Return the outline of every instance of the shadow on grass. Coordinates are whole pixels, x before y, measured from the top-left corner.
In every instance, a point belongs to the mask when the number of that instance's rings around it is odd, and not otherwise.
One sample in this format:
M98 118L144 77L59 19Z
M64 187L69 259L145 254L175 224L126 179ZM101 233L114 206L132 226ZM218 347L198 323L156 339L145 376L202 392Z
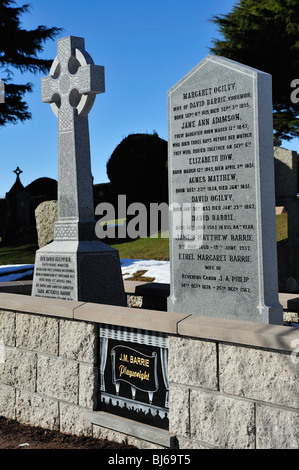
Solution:
M34 244L24 244L20 245L16 244L8 245L4 245L0 244L0 265L21 264L34 264L35 260L35 254L38 248L38 245L33 243Z

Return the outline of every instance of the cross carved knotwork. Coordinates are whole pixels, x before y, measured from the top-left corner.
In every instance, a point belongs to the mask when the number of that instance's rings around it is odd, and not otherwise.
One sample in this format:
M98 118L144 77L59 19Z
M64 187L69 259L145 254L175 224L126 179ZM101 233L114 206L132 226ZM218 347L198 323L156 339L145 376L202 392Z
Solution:
M73 115L80 117L86 117L93 105L96 94L105 92L104 75L104 67L95 65L91 57L85 50L83 38L70 36L57 41L57 55L53 62L49 76L42 78L41 84L42 92L42 101L50 103L53 111L59 120L59 130L63 131L69 129L72 125Z

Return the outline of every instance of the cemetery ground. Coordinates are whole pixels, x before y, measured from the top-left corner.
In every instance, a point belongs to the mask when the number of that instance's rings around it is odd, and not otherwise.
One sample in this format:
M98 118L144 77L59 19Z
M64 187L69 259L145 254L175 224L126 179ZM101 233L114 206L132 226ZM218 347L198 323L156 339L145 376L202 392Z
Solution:
M132 449L136 447L126 444L125 442L121 443L112 442L105 439L100 439L89 437L64 434L57 431L47 430L42 428L29 426L0 416L0 449L43 449L47 450L54 449Z

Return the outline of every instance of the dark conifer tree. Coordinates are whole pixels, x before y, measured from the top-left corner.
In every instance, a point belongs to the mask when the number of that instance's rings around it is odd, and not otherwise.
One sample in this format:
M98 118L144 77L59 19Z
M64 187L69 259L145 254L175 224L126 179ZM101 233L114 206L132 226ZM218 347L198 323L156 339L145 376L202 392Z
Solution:
M48 28L42 25L32 30L27 30L22 28L20 16L29 11L29 5L17 6L13 0L0 0L0 78L5 84L5 103L0 103L0 127L8 123L15 123L31 118L31 114L24 98L25 93L31 92L33 87L31 83L21 84L14 83L14 76L13 71L18 69L21 73L28 72L34 73L43 72L47 73L51 65L52 61L38 58L38 53L43 52L43 45L46 40L54 38L61 29L56 27Z
M298 93L293 87L298 76L299 66L299 0L240 0L227 15L214 16L211 20L218 26L222 38L213 40L214 45L211 49L212 53L231 59L271 74L273 85L273 114L274 144L279 145L282 139L290 140L299 136L299 100L294 99L290 96L299 96L299 88L297 83Z

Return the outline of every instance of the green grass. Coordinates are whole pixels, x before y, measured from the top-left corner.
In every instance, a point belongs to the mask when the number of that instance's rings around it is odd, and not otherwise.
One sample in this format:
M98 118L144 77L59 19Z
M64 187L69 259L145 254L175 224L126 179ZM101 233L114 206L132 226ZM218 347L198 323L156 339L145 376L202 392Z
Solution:
M34 244L23 244L25 245L20 245L0 246L0 265L19 264L34 264L35 260L35 253L38 248L38 246Z
M128 242L113 244L112 246L118 249L120 258L143 259L165 260L169 260L169 238L162 238L159 234L158 238L143 238ZM1 247L0 245L0 265L15 264L34 264L35 260L35 253L38 248L35 244L28 244L26 245L16 245ZM277 242L287 238L287 213L285 213L280 215L276 216L276 220Z
M287 213L282 213L284 214L277 215L276 218L276 228L277 242L287 238L288 237L287 220L288 222Z
M159 238L142 238L138 239L128 242L111 245L119 251L120 258L139 259L169 260L169 238L162 238L159 233Z

